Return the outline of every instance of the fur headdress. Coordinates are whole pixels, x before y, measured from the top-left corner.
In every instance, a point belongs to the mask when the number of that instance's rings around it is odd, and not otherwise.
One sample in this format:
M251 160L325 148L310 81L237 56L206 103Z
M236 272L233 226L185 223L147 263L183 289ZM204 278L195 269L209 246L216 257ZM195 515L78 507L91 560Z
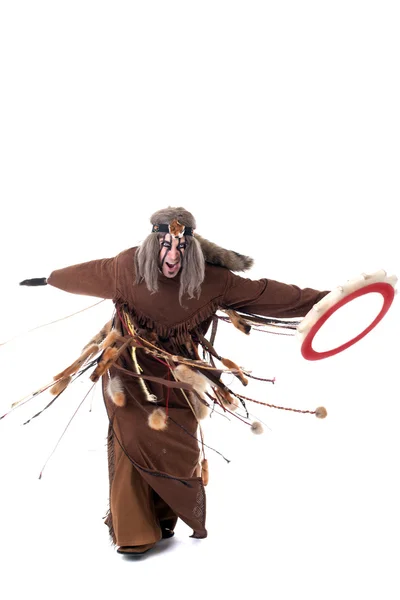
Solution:
M212 264L228 268L233 271L245 271L251 268L253 264L253 259L232 250L225 249L195 233L196 225L196 221L193 215L188 211L182 207L169 207L158 211L153 214L150 219L153 228L153 232L159 231L159 229L154 229L155 226L166 225L174 227L176 221L187 229L192 228L193 232L184 231L181 235L192 235L199 243L206 262Z

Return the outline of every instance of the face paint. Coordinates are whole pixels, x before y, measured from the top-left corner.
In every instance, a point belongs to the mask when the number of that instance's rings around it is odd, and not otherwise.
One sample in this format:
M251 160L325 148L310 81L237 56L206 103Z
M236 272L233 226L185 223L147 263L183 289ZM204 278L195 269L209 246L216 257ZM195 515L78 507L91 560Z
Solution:
M183 256L186 246L186 242L184 237L180 238L172 237L171 234L166 234L165 237L160 239L160 252L159 254L160 268L162 272L166 277L171 278L175 277L179 272L182 266L183 260Z

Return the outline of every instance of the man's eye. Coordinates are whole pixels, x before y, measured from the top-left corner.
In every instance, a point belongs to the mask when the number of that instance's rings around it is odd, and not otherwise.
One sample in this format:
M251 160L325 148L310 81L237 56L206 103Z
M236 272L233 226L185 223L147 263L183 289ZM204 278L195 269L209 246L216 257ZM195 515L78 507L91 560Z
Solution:
M178 248L181 249L185 249L186 247L186 243L181 243L183 244L179 244Z
M167 242L163 242L162 245L163 247L171 249L169 248L171 248L171 244Z

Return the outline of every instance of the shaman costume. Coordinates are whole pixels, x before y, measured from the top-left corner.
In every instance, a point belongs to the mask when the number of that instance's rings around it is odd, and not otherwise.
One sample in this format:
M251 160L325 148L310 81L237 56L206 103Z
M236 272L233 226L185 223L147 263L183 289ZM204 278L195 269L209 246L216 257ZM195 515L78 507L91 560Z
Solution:
M215 368L214 357L219 358L210 341L205 338L218 310L226 310L233 320L238 311L243 315L255 315L279 318L303 317L327 293L265 279L255 281L236 275L233 271L244 271L251 266L252 260L235 252L222 249L194 234L195 223L192 215L183 209L171 207L152 216L153 231L149 236L159 249L159 240L163 233L189 238L200 247L204 257L204 276L198 294L181 294L181 278L191 262L183 260L181 271L174 277L168 278L158 268L156 286L151 291L143 278L138 280L138 255L141 247L126 250L114 257L71 266L52 272L46 283L69 292L113 300L115 312L111 323L105 327L100 338L91 340L94 345L108 339L91 380L102 377L104 399L109 419L108 448L110 488L110 507L106 522L114 543L121 547L150 546L172 533L178 517L193 529L193 537L206 538L206 503L204 486L207 466L204 460L202 473L199 440L199 419L203 417L213 400L229 405L231 399L220 379L221 372ZM206 379L214 395L204 393L193 385L190 375ZM208 362L200 360L199 345L209 357ZM84 358L95 352L88 343ZM61 382L68 379L68 371L57 377ZM188 373L182 375L182 361ZM239 367L235 374L242 377ZM224 365L234 364L225 360Z

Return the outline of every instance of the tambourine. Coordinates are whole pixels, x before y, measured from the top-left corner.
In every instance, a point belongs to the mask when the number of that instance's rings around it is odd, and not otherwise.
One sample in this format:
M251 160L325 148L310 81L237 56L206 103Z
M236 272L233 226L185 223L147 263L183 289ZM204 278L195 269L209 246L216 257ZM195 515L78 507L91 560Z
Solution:
M301 353L304 358L311 361L323 359L337 354L350 347L367 335L381 321L388 311L393 301L396 290L397 277L393 275L389 277L383 269L371 274L363 274L356 278L349 281L330 292L311 309L297 327L296 335L301 344ZM332 349L321 352L316 351L312 346L315 336L330 317L345 305L360 297L372 293L380 293L384 301L378 314L368 326L360 333L348 341Z

